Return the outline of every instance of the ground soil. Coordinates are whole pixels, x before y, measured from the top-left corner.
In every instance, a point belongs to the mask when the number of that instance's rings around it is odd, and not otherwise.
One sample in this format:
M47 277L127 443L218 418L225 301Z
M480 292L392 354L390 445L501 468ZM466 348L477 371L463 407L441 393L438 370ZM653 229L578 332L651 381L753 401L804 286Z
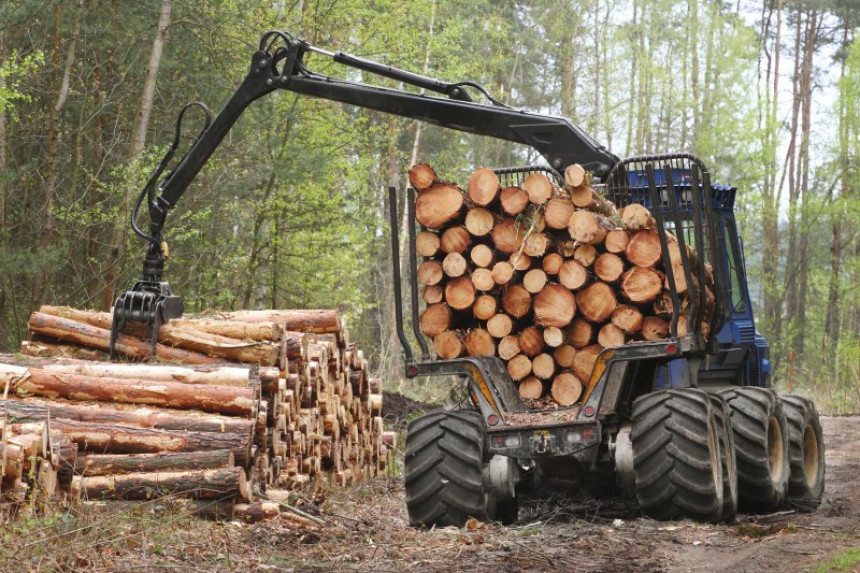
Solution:
M290 513L260 524L206 522L171 511L163 502L153 502L116 514L96 515L73 511L55 516L50 523L28 521L0 527L0 571L13 570L329 571L333 570L388 571L494 571L807 571L860 544L860 417L829 417L822 420L827 448L826 494L819 510L805 515L789 509L768 515L741 515L733 524L707 525L688 521L660 522L641 517L632 504L620 498L594 502L575 495L525 501L518 521L511 526L475 523L464 529L448 528L426 531L409 528L401 479L392 476L347 489L321 488L298 495L293 504L322 521L320 525L293 519ZM855 559L847 570L860 566Z

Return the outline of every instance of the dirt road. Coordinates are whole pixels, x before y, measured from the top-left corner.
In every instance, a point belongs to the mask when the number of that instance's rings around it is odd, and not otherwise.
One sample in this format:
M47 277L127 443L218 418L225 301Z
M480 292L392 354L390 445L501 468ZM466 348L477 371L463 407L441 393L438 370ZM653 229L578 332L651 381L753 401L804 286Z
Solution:
M160 500L105 514L94 514L80 508L42 520L21 520L0 526L0 570L125 571L318 571L349 570L383 572L472 571L512 572L524 571L809 571L842 555L844 568L823 568L824 572L860 570L860 417L823 418L827 466L825 498L820 508L810 515L787 511L761 516L742 515L732 525L705 525L687 521L660 522L640 517L630 503L619 499L600 502L570 498L524 502L518 522L509 527L481 524L471 530L450 528L422 532L408 526L401 481L394 477L347 489L322 489L304 494L295 504L320 519L323 525L301 524L283 514L272 521L255 524L206 522L172 510Z

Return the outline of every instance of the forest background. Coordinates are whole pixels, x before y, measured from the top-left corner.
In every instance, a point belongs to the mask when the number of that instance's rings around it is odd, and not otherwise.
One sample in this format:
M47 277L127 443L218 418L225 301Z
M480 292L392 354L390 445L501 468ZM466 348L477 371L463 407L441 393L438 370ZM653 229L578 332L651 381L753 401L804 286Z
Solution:
M824 412L860 410L860 177L860 0L778 0L770 2L693 0L295 0L135 0L1 0L0 5L0 351L15 351L25 334L28 314L43 303L105 309L138 276L144 245L129 231L129 207L172 138L176 114L187 101L202 100L217 112L244 76L261 34L270 29L283 29L328 50L341 50L449 81L476 80L507 105L567 116L619 156L684 151L695 153L710 167L714 180L739 187L737 206L758 330L770 340L776 385L816 397ZM444 395L444 387L401 381L402 363L394 325L386 185L405 188L407 168L416 161L428 161L447 179L464 182L475 167L527 164L541 159L520 146L420 124L416 121L282 92L258 101L244 114L167 221L171 255L166 278L185 299L187 310L255 308L339 308L385 386L424 399ZM317 71L359 80L321 56L308 59ZM182 141L187 144L200 125L190 121Z

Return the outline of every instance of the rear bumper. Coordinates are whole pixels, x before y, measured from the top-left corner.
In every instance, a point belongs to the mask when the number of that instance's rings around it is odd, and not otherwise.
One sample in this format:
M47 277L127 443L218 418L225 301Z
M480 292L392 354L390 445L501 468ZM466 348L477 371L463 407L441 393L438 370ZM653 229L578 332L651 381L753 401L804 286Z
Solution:
M490 430L488 434L489 450L492 454L525 459L537 459L562 456L573 457L583 461L591 459L595 453L597 445L601 443L601 428L598 422L569 423L560 425L525 428L506 427Z

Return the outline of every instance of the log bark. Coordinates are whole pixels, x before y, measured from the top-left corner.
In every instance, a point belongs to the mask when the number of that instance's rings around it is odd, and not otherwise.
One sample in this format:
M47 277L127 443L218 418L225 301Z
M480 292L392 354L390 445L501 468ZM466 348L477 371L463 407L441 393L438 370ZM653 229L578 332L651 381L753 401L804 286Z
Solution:
M275 310L247 310L224 313L225 318L231 320L239 320L249 322L275 322L283 326L286 331L320 334L334 334L341 338L343 334L343 327L337 310L317 309L277 309Z
M198 499L233 498L244 501L250 501L252 493L243 468L234 467L221 469L180 472L166 472L136 473L113 476L73 477L72 492L84 499L107 499L144 500L168 496L188 497Z
M173 453L111 455L90 454L79 456L75 464L75 474L87 477L146 472L170 472L194 470L203 470L230 467L234 466L234 457L231 451L227 449L219 450Z
M456 186L442 183L438 183L418 194L416 201L415 210L416 218L420 224L429 229L438 229L450 222L460 217L464 206L464 197L462 191Z
M191 385L174 382L161 382L154 384L143 381L104 377L95 379L86 376L53 374L32 370L28 379L16 383L14 390L20 396L33 395L86 401L93 400L200 410L216 413L249 416L256 415L258 403L254 389L207 385Z
M245 523L255 523L276 518L280 515L280 504L276 502L266 501L259 501L251 503L237 503L233 508L233 517Z

